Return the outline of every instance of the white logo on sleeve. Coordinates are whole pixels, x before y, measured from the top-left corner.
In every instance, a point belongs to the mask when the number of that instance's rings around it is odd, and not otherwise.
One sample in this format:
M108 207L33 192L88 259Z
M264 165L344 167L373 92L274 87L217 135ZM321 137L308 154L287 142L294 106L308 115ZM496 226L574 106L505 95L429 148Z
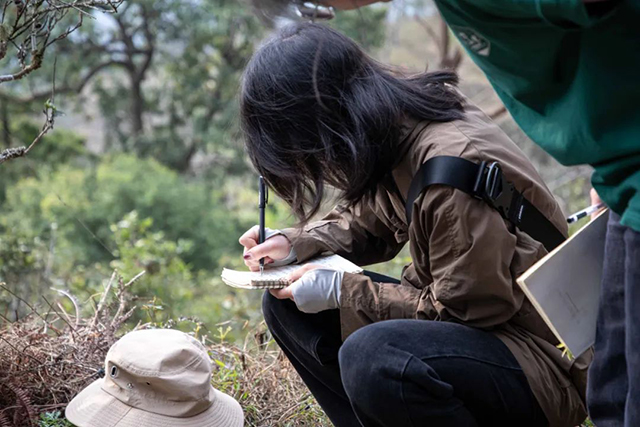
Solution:
M461 42L463 44L471 51L478 55L487 57L490 53L491 44L488 40L471 28L465 27L459 27L453 26L451 27Z

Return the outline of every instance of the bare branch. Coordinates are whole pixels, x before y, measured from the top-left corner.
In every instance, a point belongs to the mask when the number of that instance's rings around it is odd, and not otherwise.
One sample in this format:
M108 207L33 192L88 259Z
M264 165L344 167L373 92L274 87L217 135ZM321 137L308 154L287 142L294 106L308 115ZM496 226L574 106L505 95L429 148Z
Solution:
M20 66L18 70L4 75L0 75L0 84L18 80L23 78L41 67L46 50L54 43L65 38L81 26L84 17L94 18L90 12L95 10L105 12L115 12L123 0L52 0L36 2L18 0L11 2L5 2L2 12L2 21L0 21L0 61L8 55L10 46L14 46L16 51L15 55ZM79 18L76 25L65 29L56 35L58 28L70 12L78 13Z
M125 68L127 64L121 61L109 60L95 66L84 75L77 84L63 84L55 90L57 94L80 93L84 89L94 76L103 70L112 66L119 66ZM4 100L8 102L19 104L25 104L37 101L45 100L51 96L51 90L45 90L47 91L34 92L27 96L17 96L4 92L0 92L0 100Z
M75 323L76 329L78 326L81 318L80 313L80 312L76 299L68 292L60 289L52 288L51 289L67 297L72 303L74 307L75 311L75 319L76 319Z
M8 35L7 35L5 27L0 22L0 60L4 58L6 56L8 48ZM5 7L6 9L6 5L5 3Z
M42 64L42 53L36 52L31 63L29 65L25 66L19 71L15 73L6 75L0 75L0 83L19 80L26 76L32 72L40 68Z
M14 159L20 157L24 156L26 152L26 147L22 146L23 147L10 148L6 149L1 152L0 153L0 164L4 163L6 161Z
M55 85L54 87L51 99L47 100L43 113L44 113L46 117L45 122L40 132L28 147L9 148L0 152L0 165L6 161L25 156L48 132L53 129L55 120L56 108L52 101L52 100L55 95Z
M22 298L10 289L4 282L0 282L0 289L3 289L23 303L34 313L39 317L46 323L47 322L45 318L37 312L33 306L29 304L26 300Z
M20 80L42 67L46 50L53 44L67 37L82 25L84 17L94 18L91 11L115 12L123 0L52 0L42 1L16 0L4 3L0 23L0 61L6 58L12 45L15 49L15 55L19 67L16 71L0 76L0 84ZM45 122L36 138L26 147L7 148L0 153L0 164L13 159L24 156L53 128L57 111L55 104L55 63L51 95L45 103ZM63 92L75 90L80 91L94 75L102 69L117 62L109 61L94 68L76 87L64 87ZM76 24L59 32L58 28L65 17L71 12L78 13L78 20ZM45 96L44 94L37 94L24 101L29 102ZM13 97L0 93L0 99L7 100Z
M107 298L110 294L112 286L117 274L117 270L114 270L110 279L109 280L104 292L103 292L96 309L91 324L93 326L95 325L106 302Z

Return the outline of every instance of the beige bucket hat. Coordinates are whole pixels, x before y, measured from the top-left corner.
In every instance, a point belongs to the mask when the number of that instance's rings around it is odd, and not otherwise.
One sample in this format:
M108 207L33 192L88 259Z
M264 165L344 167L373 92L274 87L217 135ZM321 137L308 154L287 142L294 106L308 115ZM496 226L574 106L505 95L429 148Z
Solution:
M212 371L211 362L203 345L191 336L176 330L157 329L134 331L124 336L110 348L105 361L105 377L94 382L77 395L67 407L65 414L69 421L79 427L240 427L244 425L243 412L238 402L231 397L213 388L211 384Z

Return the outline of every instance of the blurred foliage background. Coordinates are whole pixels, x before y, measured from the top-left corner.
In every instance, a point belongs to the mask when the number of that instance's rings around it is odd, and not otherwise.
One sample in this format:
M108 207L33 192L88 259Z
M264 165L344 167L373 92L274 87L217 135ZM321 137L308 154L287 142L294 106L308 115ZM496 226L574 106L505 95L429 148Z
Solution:
M51 92L51 79L56 58L56 102L60 113L55 128L26 157L0 164L0 280L23 300L0 292L0 314L14 320L28 312L26 302L37 305L55 289L66 289L83 302L96 297L115 267L127 278L146 271L133 290L141 308L131 322L161 322L180 317L198 318L207 329L232 327L226 339L239 339L260 320L260 293L237 291L223 285L219 278L221 267L242 267L238 237L257 221L256 177L246 160L238 127L237 91L243 67L270 29L257 19L247 5L238 0L128 0L113 15L99 15L47 50L47 62L27 80L0 85L0 149L29 143L40 130L43 104ZM564 169L526 138L507 114L488 83L447 30L429 0L395 1L390 5L340 13L331 24L358 41L370 53L382 61L413 71L451 67L460 72L463 93L492 116L532 159L567 213L587 204L588 168ZM274 229L293 223L285 206L276 201L269 206L267 224ZM397 277L409 259L405 251L393 261L371 268Z

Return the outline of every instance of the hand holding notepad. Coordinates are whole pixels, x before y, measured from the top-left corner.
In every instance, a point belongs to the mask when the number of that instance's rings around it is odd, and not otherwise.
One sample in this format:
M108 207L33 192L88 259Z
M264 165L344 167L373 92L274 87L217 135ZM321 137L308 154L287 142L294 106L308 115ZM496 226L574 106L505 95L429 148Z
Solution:
M299 264L265 269L263 275L259 272L241 271L228 269L224 268L221 277L224 283L233 287L245 289L279 289L287 287L290 284L288 280L289 275L304 265L311 264L318 265L324 268L353 273L360 273L364 270L340 256L336 255L330 255L328 256L323 256L312 259L303 264Z

